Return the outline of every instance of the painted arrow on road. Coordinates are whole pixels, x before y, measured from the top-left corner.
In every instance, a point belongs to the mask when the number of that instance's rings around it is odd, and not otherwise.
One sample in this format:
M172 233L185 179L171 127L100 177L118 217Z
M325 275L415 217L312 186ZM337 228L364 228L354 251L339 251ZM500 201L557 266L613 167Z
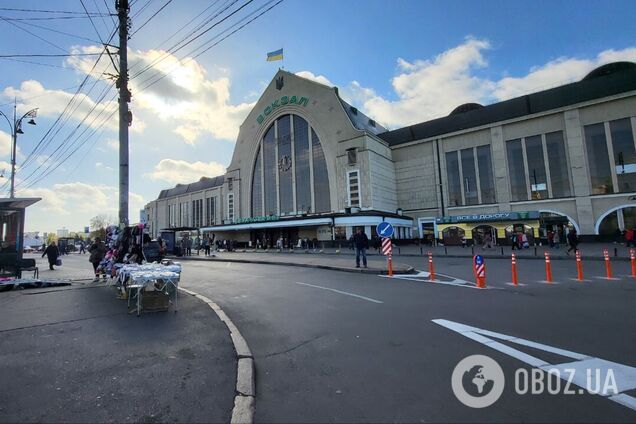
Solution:
M636 389L636 368L590 356L542 344L524 339L490 331L443 319L434 319L434 323L449 329L486 346L519 360L532 367L548 372L552 370L558 371L558 376L565 380L571 379L570 383L584 389L588 386L586 370L603 370L602 375L607 375L611 369L616 381L617 393L612 391L606 392L602 391L598 394L629 408L636 410L636 398L623 393L630 390ZM492 339L496 339L558 355L575 360L571 362L556 364L551 364L541 359L501 343ZM567 372L574 369L573 373Z

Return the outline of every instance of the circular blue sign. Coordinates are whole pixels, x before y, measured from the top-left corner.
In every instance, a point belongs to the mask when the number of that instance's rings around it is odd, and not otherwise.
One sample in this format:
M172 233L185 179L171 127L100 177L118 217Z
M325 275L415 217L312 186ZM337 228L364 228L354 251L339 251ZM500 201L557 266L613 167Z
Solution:
M483 256L479 255L476 255L474 259L476 265L482 265L484 263L484 259Z
M394 228L390 223L386 222L381 222L377 227L376 231L379 236L382 237L391 238L394 233Z

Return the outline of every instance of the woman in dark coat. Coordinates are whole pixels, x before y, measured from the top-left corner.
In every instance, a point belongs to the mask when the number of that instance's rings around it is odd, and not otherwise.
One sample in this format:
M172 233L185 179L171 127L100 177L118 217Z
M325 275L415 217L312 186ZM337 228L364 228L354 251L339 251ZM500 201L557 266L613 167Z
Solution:
M99 237L96 237L95 242L90 246L88 250L90 254L89 260L93 266L95 277L93 281L95 282L99 281L98 265L104 258L106 254L106 247ZM106 279L106 276L103 277Z
M55 242L51 242L44 251L42 255L42 257L47 256L49 264L49 268L50 270L54 270L54 266L60 254L59 250Z

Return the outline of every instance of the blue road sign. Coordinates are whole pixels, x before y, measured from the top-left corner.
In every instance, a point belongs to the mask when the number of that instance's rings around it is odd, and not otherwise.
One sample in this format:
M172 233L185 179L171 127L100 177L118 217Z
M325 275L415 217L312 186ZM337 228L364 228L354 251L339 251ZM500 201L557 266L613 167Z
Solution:
M482 265L484 263L484 259L483 256L480 255L476 255L474 259L475 265Z
M377 227L376 231L380 237L382 237L391 238L394 233L394 228L390 223L386 222L381 222Z

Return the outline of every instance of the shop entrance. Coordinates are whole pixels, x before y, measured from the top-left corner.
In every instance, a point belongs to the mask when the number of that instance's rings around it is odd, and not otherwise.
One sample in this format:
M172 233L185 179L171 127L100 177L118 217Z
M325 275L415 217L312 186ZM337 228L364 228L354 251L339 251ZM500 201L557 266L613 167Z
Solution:
M472 231L472 237L474 245L484 245L488 234L490 237L491 245L497 245L497 230L495 227L488 225L481 225L476 227Z
M297 228L278 228L274 229L252 230L249 238L252 242L252 246L256 248L276 248L278 239L282 238L284 248L290 248L298 244L299 232Z
M462 245L462 240L465 236L465 231L461 228L453 226L452 227L448 227L443 230L442 233L444 245L450 246L455 245Z
M508 245L513 245L513 235L518 246L526 248L535 244L534 233L534 228L528 225L521 223L516 223L505 228L506 241Z

